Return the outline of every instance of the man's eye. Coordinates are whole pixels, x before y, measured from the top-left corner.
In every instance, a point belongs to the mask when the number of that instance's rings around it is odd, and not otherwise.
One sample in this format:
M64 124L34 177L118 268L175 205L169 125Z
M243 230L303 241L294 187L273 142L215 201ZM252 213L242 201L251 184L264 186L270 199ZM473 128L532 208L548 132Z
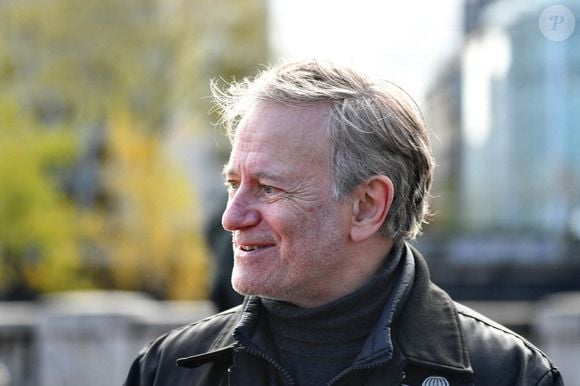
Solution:
M276 192L278 190L274 187L269 185L263 185L262 188L264 192L264 193L268 194L272 194Z
M239 183L235 181L226 181L225 185L226 185L228 191L234 191L239 187Z

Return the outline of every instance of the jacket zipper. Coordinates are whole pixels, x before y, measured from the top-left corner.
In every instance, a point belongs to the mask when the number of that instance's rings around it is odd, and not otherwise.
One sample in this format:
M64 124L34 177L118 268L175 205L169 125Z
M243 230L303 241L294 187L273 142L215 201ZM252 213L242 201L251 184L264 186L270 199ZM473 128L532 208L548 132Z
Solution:
M372 365L354 367L348 368L344 370L328 382L327 386L331 386L337 382L347 374L353 371L360 370L368 370L380 367L382 365L389 361L385 361L380 363L376 363ZM397 385L401 385L403 380L406 378L406 372L403 370L396 384Z
M399 385L403 385L403 381L406 379L407 375L405 370L404 369L401 373L401 375L398 382Z
M232 384L232 374L233 370L232 372L233 365L229 367L228 367L227 371L228 385L231 386Z
M249 348L245 346L241 345L241 349L247 352L264 360L270 364L276 369L281 372L284 377L289 385L295 385L295 383L288 371L275 361L269 356L264 353L260 351Z
M381 365L379 364L374 364L376 365L361 366L355 367L351 367L344 370L328 382L328 386L330 386L334 384L342 378L347 374L353 371L358 370L363 370L375 368Z

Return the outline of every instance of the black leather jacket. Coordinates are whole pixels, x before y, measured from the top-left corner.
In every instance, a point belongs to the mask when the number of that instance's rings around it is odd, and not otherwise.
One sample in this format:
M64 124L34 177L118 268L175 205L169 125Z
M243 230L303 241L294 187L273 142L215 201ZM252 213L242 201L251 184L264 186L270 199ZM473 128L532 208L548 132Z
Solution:
M388 385L447 386L462 385L497 386L564 385L559 373L545 355L523 338L466 307L453 302L448 295L430 281L427 266L421 255L409 246L405 245L405 262L384 313L360 354L351 366L336 377L330 385ZM293 385L292 378L274 357L263 312L259 298L249 296L242 305L166 334L143 349L132 364L125 386L240 385Z

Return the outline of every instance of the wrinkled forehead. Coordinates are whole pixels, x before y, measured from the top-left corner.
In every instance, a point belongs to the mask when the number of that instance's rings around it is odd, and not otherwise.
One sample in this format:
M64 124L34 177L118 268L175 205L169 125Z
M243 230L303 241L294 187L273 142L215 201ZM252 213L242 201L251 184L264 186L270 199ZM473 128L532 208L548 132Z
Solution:
M236 174L246 172L253 174L266 174L271 173L297 176L324 173L329 173L330 161L330 142L327 129L329 117L328 107L324 105L290 106L278 103L263 103L248 112L240 124L234 140L231 154L226 168Z
M274 102L264 101L255 104L247 111L240 121L233 138L233 145L242 146L250 142L267 145L280 146L280 150L287 149L301 148L310 151L321 151L323 147L329 144L328 127L330 120L330 107L328 103L317 103L302 105L291 105Z

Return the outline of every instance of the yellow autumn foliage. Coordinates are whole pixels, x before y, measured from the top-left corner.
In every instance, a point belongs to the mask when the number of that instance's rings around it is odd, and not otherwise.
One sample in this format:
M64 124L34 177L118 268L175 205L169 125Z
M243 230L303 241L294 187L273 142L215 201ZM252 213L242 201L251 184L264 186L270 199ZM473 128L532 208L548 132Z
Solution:
M112 197L110 210L105 221L94 234L94 239L106 253L115 288L135 290L146 290L152 293L173 298L201 298L205 296L207 284L207 250L200 226L193 189L178 166L172 162L156 135L139 129L137 124L127 113L116 113L111 119L107 146L109 153L103 172L104 185Z
M209 81L212 77L240 77L254 70L267 56L266 9L262 0L185 1L181 0L0 0L0 214L0 298L32 297L43 292L83 288L142 290L161 297L176 298L199 298L205 295L208 272L204 239L199 222L193 184L171 160L162 138L177 126L186 126L197 133L208 127Z
M73 137L69 131L57 128L50 130L39 130L36 122L21 111L13 101L2 98L0 102L0 291L9 290L13 287L27 288L43 291L51 291L82 287L88 284L78 273L80 265L78 246L76 242L79 230L75 225L76 217L74 208L59 189L55 181L55 175L61 166L72 159L74 146Z

